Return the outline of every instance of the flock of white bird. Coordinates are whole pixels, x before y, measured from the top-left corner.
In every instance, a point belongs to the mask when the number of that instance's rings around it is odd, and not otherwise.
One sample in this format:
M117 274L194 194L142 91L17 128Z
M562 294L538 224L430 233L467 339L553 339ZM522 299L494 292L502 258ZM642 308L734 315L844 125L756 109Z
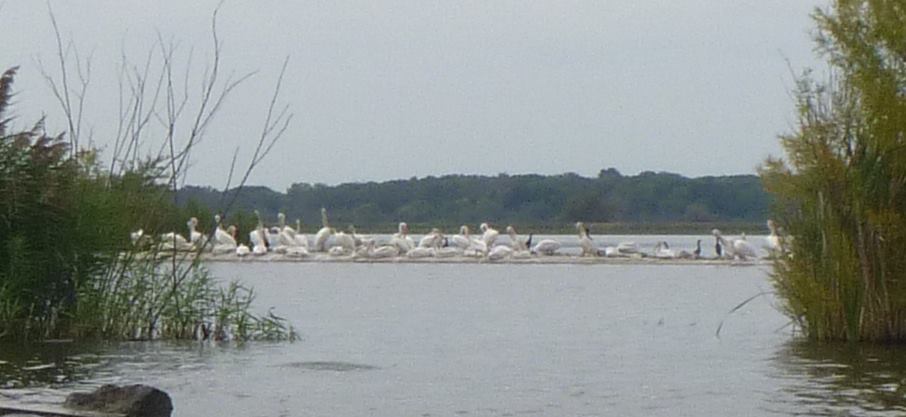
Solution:
M305 258L317 253L325 253L337 257L347 256L372 259L404 257L409 258L437 258L470 257L494 261L557 255L562 245L557 239L544 239L534 243L531 233L527 239L521 239L512 225L504 229L509 238L508 243L497 243L499 232L484 222L479 227L480 234L472 235L468 226L461 226L459 233L450 237L435 228L416 243L410 235L407 223L400 223L397 231L389 240L380 244L374 238L357 234L353 226L346 233L329 226L326 209L321 208L322 227L311 239L302 232L298 219L295 228L288 226L284 213L278 213L278 226L267 228L256 210L257 227L248 234L251 247L237 242L235 225L224 228L220 214L214 217L215 230L209 235L198 232L198 218L188 220L188 238L174 232L164 234L159 237L159 249L163 251L199 251L222 255L234 254L239 257L258 256L274 253L293 258ZM613 246L599 247L592 239L584 223L576 222L581 257L653 257L659 259L702 259L701 239L693 251L674 251L666 241L658 242L652 254L643 253L636 242L623 242ZM746 238L745 233L737 238L724 237L719 230L714 229L716 258L747 260L760 258L759 251ZM783 253L783 242L773 221L768 220L770 233L763 248L769 258ZM141 229L131 235L134 244L146 244L152 241Z

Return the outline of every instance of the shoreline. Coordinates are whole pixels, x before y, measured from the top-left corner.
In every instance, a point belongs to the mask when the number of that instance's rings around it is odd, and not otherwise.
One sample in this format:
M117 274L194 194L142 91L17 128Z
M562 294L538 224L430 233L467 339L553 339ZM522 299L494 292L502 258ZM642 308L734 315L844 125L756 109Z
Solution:
M304 257L292 257L281 254L269 253L265 255L240 257L231 254L223 255L206 254L201 255L200 261L210 263L345 263L372 264L445 264L530 265L564 265L568 264L583 265L654 265L717 266L770 266L774 260L766 258L747 260L716 259L712 258L688 259L669 259L637 256L619 257L583 257L571 255L534 256L530 258L511 258L496 260L460 256L444 258L429 257L423 258L410 258L403 256L388 258L368 258L354 255L336 256L320 253ZM195 254L181 254L183 258L179 261L189 261L197 259Z

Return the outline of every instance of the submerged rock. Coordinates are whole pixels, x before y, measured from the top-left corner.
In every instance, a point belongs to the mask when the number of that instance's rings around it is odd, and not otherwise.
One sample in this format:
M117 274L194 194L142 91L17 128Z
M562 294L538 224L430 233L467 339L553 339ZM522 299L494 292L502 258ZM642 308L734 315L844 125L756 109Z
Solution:
M90 393L75 393L68 395L63 407L80 410L86 410L107 413L123 414L128 417L170 417L173 408L172 402L168 394L156 388L144 385L130 385L126 386L104 385Z

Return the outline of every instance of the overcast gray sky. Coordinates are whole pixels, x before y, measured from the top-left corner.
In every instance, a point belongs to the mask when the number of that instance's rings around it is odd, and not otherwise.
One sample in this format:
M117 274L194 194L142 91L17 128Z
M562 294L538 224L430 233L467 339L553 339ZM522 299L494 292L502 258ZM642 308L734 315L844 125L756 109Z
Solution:
M792 82L786 59L797 69L818 65L812 49L810 11L826 2L813 0L472 1L226 1L219 17L219 34L224 43L222 71L259 72L235 91L194 155L188 183L222 187L234 148L240 147L240 162L248 159L261 126L270 92L285 55L291 58L282 96L296 114L291 126L264 165L253 174L250 183L282 190L294 182L340 183L453 174L577 173L594 176L601 168L615 167L627 175L646 170L675 172L690 176L751 173L767 155L780 153L777 135L790 130L794 116L789 90ZM210 47L210 16L218 0L51 0L63 35L85 54L92 53L93 70L86 122L98 144L105 147L116 126L117 92L116 72L121 50L137 62L154 46L157 32L177 41L183 57L192 48L198 71ZM20 65L15 112L21 125L29 124L45 112L51 130L64 131L63 119L36 67L39 58L51 69L56 50L46 3L38 0L6 0L0 14L0 68Z

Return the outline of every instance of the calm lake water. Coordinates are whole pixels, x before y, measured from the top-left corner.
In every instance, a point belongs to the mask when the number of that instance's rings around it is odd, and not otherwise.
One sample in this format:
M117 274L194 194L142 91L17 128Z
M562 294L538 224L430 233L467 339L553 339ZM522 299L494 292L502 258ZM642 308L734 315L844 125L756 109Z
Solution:
M129 343L98 345L44 344L23 349L0 345L0 382L11 388L1 392L25 401L49 401L61 391L81 389L103 383L148 383L168 391L174 398L177 416L527 416L902 415L906 410L906 350L899 348L814 347L798 341L769 296L756 299L732 315L726 313L747 298L769 288L765 266L636 265L349 264L311 263L225 263L212 265L213 272L224 279L240 278L257 289L260 309L271 307L291 320L303 339L294 343L207 344L191 343ZM714 333L724 320L719 339Z

